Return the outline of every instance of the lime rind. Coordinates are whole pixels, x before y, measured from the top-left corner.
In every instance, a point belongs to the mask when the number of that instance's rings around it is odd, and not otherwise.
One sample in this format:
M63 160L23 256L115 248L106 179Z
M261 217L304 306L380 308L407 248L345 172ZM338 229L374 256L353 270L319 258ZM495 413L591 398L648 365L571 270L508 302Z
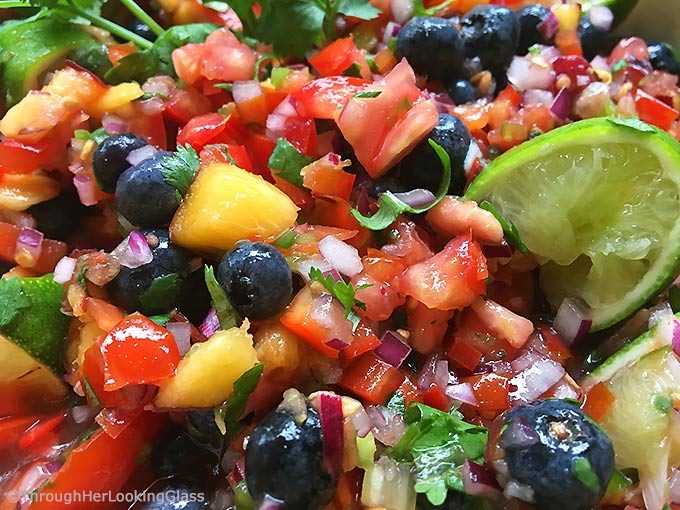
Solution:
M670 283L680 267L680 143L665 132L638 121L623 124L602 117L578 122L559 128L510 150L493 161L473 182L464 198L478 201L488 199L507 218L515 224L528 247L543 262L541 283L551 304L556 308L566 296L584 299L591 309L594 330L603 329L627 317Z

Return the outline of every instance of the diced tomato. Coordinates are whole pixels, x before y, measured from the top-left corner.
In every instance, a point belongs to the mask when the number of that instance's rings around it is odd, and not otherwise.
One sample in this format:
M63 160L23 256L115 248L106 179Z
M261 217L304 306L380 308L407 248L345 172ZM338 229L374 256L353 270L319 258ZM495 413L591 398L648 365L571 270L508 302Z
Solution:
M651 96L638 88L635 98L636 108L640 119L656 126L664 130L668 130L676 119L678 119L680 112L668 105L664 102Z
M414 349L422 354L428 354L441 345L449 326L449 321L453 315L453 311L450 310L446 311L430 308L416 300L410 297L407 308L408 328L410 333L409 342Z
M380 340L374 333L365 321L361 321L354 332L352 343L341 351L341 358L346 361L348 361L368 352L380 345Z
M413 297L430 308L445 310L461 309L471 304L485 289L484 281L488 275L485 258L478 244L469 235L456 237L447 244L442 251L432 257L409 268L404 274L402 280L403 292Z
M63 424L66 418L66 413L61 412L52 417L41 420L35 423L23 432L18 442L19 449L27 449L37 443L47 436L53 431Z
M392 256L400 259L407 267L418 263L433 256L433 253L429 246L421 237L421 233L413 222L407 219L399 218L392 226L388 233L389 237L389 241L380 250Z
M106 46L107 56L112 65L116 66L122 58L123 58L137 52L137 48L133 42L129 42L122 44L110 44Z
M305 210L309 209L314 204L314 200L309 192L277 176L273 176L274 184L290 198L300 209Z
M347 240L349 244L359 249L364 248L371 238L371 232L367 229L359 224L357 220L350 214L351 206L347 201L334 197L318 197L315 201L315 207L313 213L309 219L310 223L329 226L357 232L355 236Z
M316 322L310 313L313 299L313 295L309 287L304 287L295 297L284 312L280 319L281 323L317 351L329 357L335 358L339 358L339 350L330 346L325 342L330 339L327 327Z
M102 355L104 376L105 376L104 389L108 391L119 389L125 386L139 384L157 383L173 375L179 362L179 351L173 336L170 332L139 313L135 313L124 319L113 328L104 339L99 341L99 348Z
M137 105L138 110L129 121L129 127L130 131L135 133L146 139L149 143L162 149L166 149L168 145L166 129L162 112L150 115L145 115L140 109L139 105Z
M608 58L608 63L612 65L623 59L628 60L649 61L650 56L647 44L643 39L637 37L623 38L620 41L610 54Z
M13 447L17 444L23 434L29 427L34 426L40 423L41 417L37 416L4 416L0 418L0 451Z
M614 396L604 383L600 382L591 388L587 393L585 403L583 407L584 412L597 422L601 421L605 417L615 400Z
M370 320L381 321L388 319L396 308L404 304L405 299L400 293L400 283L399 278L406 267L397 259L384 254L377 250L369 248L367 255L362 258L363 270L352 278L352 283L356 288L363 285L371 285L364 288L359 288L356 293L356 298L366 305L365 314Z
M365 88L369 82L359 78L340 76L331 76L315 80L305 85L298 91L293 94L298 104L299 109L312 118L329 119L334 119L350 98Z
M366 354L354 360L344 369L343 376L338 385L368 403L384 405L388 399L401 385L403 381L403 376L400 371L372 354Z
M365 58L365 54L356 47L352 37L347 37L333 42L322 49L316 54L308 58L309 64L318 72L321 77L325 77L341 75L353 65L356 64L359 68L360 74L362 78L367 79L371 77L371 73Z
M461 341L455 341L448 352L448 357L453 361L463 367L472 372L479 364L482 358L483 354L467 342Z
M490 300L480 297L475 300L471 306L477 316L484 324L489 331L497 338L508 341L512 346L518 349L524 345L534 330L533 323L529 320L516 314L496 303Z
M489 109L488 114L488 124L494 129L500 129L505 122L513 115L517 112L522 100L522 96L512 85L508 85L503 91L501 91Z
M40 495L30 507L34 510L81 510L104 509L110 507L110 502L97 503L92 499L71 500L73 494L103 494L109 491L114 494L119 491L140 465L144 463L145 458L159 433L165 418L162 414L145 413L140 416L117 438L113 439L102 431L98 431L89 439L69 453L65 463L50 482L40 489Z
M93 318L100 329L107 332L113 329L124 317L124 312L117 307L103 300L90 297L86 297L83 302L83 311Z
M459 324L454 333L455 343L462 342L467 344L479 352L484 356L494 353L504 352L510 355L514 355L517 351L508 343L494 336L473 310L469 309L463 313Z
M405 376L403 382L396 391L401 391L404 396L406 406L407 404L414 401L418 402L422 401L422 397L418 389L411 379L407 376Z
M254 172L260 175L267 180L272 180L271 173L268 166L269 159L276 145L272 140L262 133L251 132L244 144L254 168Z
M237 104L237 109L240 117L244 123L251 125L265 126L269 113L269 107L266 96L263 93L250 99Z
M463 382L467 382L471 384L478 403L478 409L482 412L498 413L504 411L510 407L509 396L508 379L501 375L494 373L479 375L474 375L463 379Z
M50 170L62 167L65 159L63 154L64 150L58 139L51 137L47 137L31 144L21 142L5 136L0 142L0 175L4 172L9 174L30 173L41 169Z
M447 412L450 410L451 406L444 392L440 387L433 385L424 392L422 396L423 402L424 404L442 411Z
M574 356L553 328L545 324L539 324L536 328L535 338L532 338L532 348L541 352L545 352L554 361L563 365ZM540 345L534 345L534 342L540 342Z
M303 185L311 191L313 196L333 196L345 200L349 200L356 176L342 170L345 165L337 155L329 154L305 167L304 172Z
M183 145L188 144L198 151L199 151L206 145L211 142L226 129L228 118L217 113L209 113L192 118L180 131L177 137L177 145Z
M166 103L166 107L164 111L165 115L181 125L185 124L195 117L207 114L211 111L212 107L210 100L193 87L187 86L185 89L175 88Z
M337 122L343 135L353 148L358 159L372 178L377 178L386 172L426 136L437 124L438 114L433 101L422 97L420 89L416 85L415 74L406 60L402 60L388 75L367 88L381 94L376 97L370 98L352 97L344 107Z
M285 122L283 130L283 136L302 153L310 156L314 156L316 152L317 136L314 120L310 118L294 117L290 117Z
M480 132L489 124L490 116L490 112L491 104L477 102L475 103L459 105L454 108L453 113L463 121L470 132L474 134Z

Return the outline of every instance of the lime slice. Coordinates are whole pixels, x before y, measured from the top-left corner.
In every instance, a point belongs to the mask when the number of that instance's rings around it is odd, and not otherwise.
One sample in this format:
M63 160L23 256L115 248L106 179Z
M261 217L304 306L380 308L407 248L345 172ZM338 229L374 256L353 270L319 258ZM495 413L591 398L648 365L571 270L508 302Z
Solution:
M464 198L479 201L487 199L509 220L515 224L524 243L541 260L540 283L551 305L556 309L566 297L580 298L590 307L594 330L600 330L628 316L671 282L680 266L680 143L668 134L640 121L601 118L577 122L557 129L527 142L498 157L474 180Z

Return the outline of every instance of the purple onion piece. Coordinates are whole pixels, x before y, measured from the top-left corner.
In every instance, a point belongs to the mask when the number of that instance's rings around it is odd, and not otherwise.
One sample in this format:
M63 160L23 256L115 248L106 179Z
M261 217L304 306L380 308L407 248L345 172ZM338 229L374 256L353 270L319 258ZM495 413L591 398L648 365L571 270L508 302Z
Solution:
M554 328L563 340L567 346L572 346L584 337L589 331L592 325L592 320L585 305L575 299L570 298L566 298L559 307L553 325Z
M136 149L130 152L126 158L126 160L130 165L135 166L144 161L152 157L157 151L157 149L151 145L146 145L146 146Z
M326 342L326 346L327 345L332 348L338 350L342 350L346 348L349 344L338 338L334 338Z
M326 276L330 275L336 283L337 282L344 281L342 275L335 269L334 268L327 270L323 271L322 275Z
M566 88L562 88L558 93L553 102L550 108L551 113L560 119L567 119L571 111L573 100L571 92Z
M450 398L473 406L477 406L478 402L475 395L472 387L470 383L461 383L447 386L445 390L445 394Z
M388 330L382 336L380 345L374 349L375 354L384 361L397 368L399 368L403 362L408 356L412 349L403 339L400 334L392 330Z
M512 247L503 239L500 244L481 244L482 251L486 258L508 258L512 257Z
M44 235L39 231L29 227L23 227L20 231L16 243L16 256L26 257L30 258L29 265L34 265L37 261L41 254Z
M400 193L392 193L395 197L412 208L419 208L426 207L432 204L436 199L435 195L431 191L423 189L416 189L411 191Z
M215 308L210 308L210 309L206 316L199 327L200 332L205 336L209 338L215 334L219 330L220 326L219 319L216 312Z
M551 10L545 20L538 24L536 28L543 38L545 42L550 42L554 38L557 33L559 26L559 21L555 14Z
M530 427L517 419L509 421L511 422L507 425L501 436L500 444L502 448L526 448L538 443L539 439L538 434Z

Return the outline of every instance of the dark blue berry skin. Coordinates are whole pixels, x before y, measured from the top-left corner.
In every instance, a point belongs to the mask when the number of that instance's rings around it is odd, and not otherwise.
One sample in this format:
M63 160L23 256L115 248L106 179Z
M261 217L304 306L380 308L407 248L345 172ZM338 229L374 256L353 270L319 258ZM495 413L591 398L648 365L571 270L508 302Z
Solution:
M461 20L461 33L464 41L465 57L470 58L478 57L484 69L506 68L514 56L518 46L520 31L520 25L513 11L505 7L491 6L477 6L466 14Z
M608 33L603 29L595 25L586 17L582 17L579 22L578 30L578 34L581 44L584 58L591 60L598 54L605 52L607 43Z
M4 274L9 271L13 267L10 263L0 260L0 276Z
M201 270L197 270L188 275L183 284L181 292L179 308L183 315L196 326L200 325L207 314L211 306L211 298L205 282L204 272Z
M150 455L152 471L160 478L178 476L185 480L199 482L219 473L220 456L218 451L210 451L192 439L189 433L174 425L170 425L163 433L159 439L154 445Z
M209 495L206 489L201 487L179 482L175 482L171 481L159 491L155 493L155 497L144 503L136 504L131 508L134 510L207 510L210 508Z
M452 172L449 194L461 195L465 184L465 176L464 163L471 140L471 136L464 124L459 118L448 114L440 114L438 123L425 140L416 146L413 151L404 158L398 166L399 174L398 182L404 188L408 190L423 188L435 193L442 180L442 165L439 158L428 142L430 138L440 145L449 155L451 162Z
M178 303L173 303L170 308L160 307L161 304L152 308L146 307L140 302L140 296L146 292L156 278L175 273L178 277L180 286L188 273L192 254L183 248L173 244L169 239L169 233L167 229L155 229L143 231L152 249L153 260L149 263L133 269L122 267L119 273L107 286L110 298L113 303L129 312L140 311L148 315L160 314L166 312Z
M519 43L517 49L517 55L525 55L530 47L536 44L544 44L550 41L545 41L538 29L538 25L546 20L550 13L549 9L539 4L532 4L524 7L516 13L520 29Z
M478 89L467 80L463 79L456 79L447 85L447 92L455 104L458 105L464 104L476 101L480 97Z
M405 57L416 72L434 79L442 79L460 73L463 60L463 42L455 25L449 20L433 17L417 17L410 20L398 33L396 49L399 58Z
M680 74L680 64L677 59L672 48L666 43L660 42L649 45L650 61L654 69L668 72L675 75Z
M267 494L284 502L283 508L287 510L319 510L329 502L335 490L334 478L326 470L323 460L323 445L320 420L316 411L309 409L306 420L300 425L289 411L275 410L269 413L254 429L249 439L245 456L246 482L251 495L257 503Z
M614 452L611 441L593 421L586 417L578 405L565 400L547 399L516 407L505 413L498 443L503 451L509 478L533 489L536 510L586 510L595 506L601 497L611 477L614 467ZM577 459L586 459L600 484L597 491L592 490L581 482L575 474L574 466ZM534 445L513 444L512 437L513 423L520 423L538 436Z
M136 19L134 19L126 25L126 28L134 33L147 40L153 42L156 40L156 36L149 26L142 22Z
M134 150L148 145L147 141L139 136L131 133L125 133L108 136L94 151L92 164L95 177L98 187L103 191L110 193L114 193L116 189L116 184L121 174L131 166L126 159L130 152Z
M70 192L62 192L56 197L50 200L35 205L29 208L28 212L33 216L37 223L37 229L43 233L47 238L61 240L66 240L67 237L79 228L81 218L88 213L88 208L81 203L76 193Z
M130 222L141 227L155 227L165 225L171 220L179 205L176 189L166 182L162 173L164 158L171 154L166 151L159 151L152 157L124 171L117 183L115 198L115 204L118 211Z
M225 255L218 267L217 280L224 289L237 311L242 315L255 320L265 319L273 316L282 311L289 304L292 293L292 272L285 259L278 250L269 244L245 242L239 245L233 250Z

